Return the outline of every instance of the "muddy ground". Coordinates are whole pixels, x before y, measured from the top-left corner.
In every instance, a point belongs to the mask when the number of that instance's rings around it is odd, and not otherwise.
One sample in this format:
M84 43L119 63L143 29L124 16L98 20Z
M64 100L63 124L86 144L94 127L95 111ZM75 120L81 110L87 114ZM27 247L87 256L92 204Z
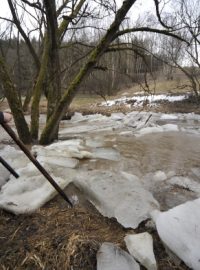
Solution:
M188 269L183 263L176 265L166 252L159 238L155 229L147 227L144 222L137 230L128 229L124 229L116 220L103 217L93 206L84 199L76 188L71 187L66 190L67 195L74 193L78 195L79 199L79 203L73 208L69 208L66 202L58 196L34 213L29 215L22 215L16 216L10 213L0 210L0 270L16 270L14 269L38 270L42 269L49 270L53 269L58 270L92 270L96 269L96 253L100 245L105 241L114 243L126 250L124 240L124 236L128 233L136 233L145 231L149 231L154 239L154 250L159 270L166 270L175 269L179 270ZM163 103L161 107L154 108L154 111L170 112L193 112L200 113L199 104L188 102L183 102L176 104ZM114 108L110 109L94 107L89 109L83 107L78 110L84 113L104 112L104 115L114 111L123 111L123 108ZM78 108L72 108L71 113Z

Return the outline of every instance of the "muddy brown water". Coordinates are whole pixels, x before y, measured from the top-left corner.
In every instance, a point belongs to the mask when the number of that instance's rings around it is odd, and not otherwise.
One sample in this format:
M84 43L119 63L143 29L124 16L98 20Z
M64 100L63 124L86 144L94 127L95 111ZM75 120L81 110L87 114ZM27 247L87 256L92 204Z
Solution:
M119 161L114 161L103 159L101 160L97 159L84 161L82 164L88 164L90 169L101 169L122 170L135 174L139 176L160 170L166 172L171 171L175 171L180 175L186 175L190 172L191 168L199 167L200 163L200 135L190 134L179 132L163 132L161 133L156 133L148 134L138 137L133 136L129 137L110 135L104 138L106 142L104 148L111 148L115 149L119 152L121 157Z
M199 135L182 132L162 132L147 134L139 137L133 136L121 136L116 134L103 136L105 144L105 149L111 148L114 149L120 153L120 159L116 161L101 159L86 160L81 162L81 168L85 167L90 170L100 170L123 171L133 174L139 177L148 187L160 204L161 210L166 210L180 204L198 197L198 196L195 192L184 186L168 185L167 182L171 177L186 177L200 184L200 171L199 167L200 161L200 137ZM154 176L157 171L167 174L166 180L160 183L148 182L153 174ZM197 173L193 173L193 169L197 169Z

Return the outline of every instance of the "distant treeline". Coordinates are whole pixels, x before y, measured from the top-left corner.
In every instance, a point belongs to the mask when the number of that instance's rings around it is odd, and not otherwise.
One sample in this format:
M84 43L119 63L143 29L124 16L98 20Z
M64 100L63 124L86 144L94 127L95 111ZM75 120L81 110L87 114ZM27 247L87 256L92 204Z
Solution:
M144 81L147 74L155 77L158 72L163 70L164 64L159 55L154 56L145 52L140 43L140 50L133 42L132 46L120 43L113 45L103 56L98 64L86 80L82 82L80 91L83 93L90 94L111 95L116 93L120 88L132 86L135 83L140 83ZM33 78L37 78L36 69L31 55L24 41L20 40L16 39L0 40L0 47L2 55L6 58L7 65L9 68L11 77L17 89L21 95L26 95L26 93L32 89L34 82ZM80 42L67 43L63 43L60 50L62 87L64 90L70 81L80 68L83 63L87 58L91 50L96 45L91 43L90 44L78 41ZM32 44L41 58L40 53L42 45L36 39L32 39ZM0 92L2 97L2 83L1 85Z

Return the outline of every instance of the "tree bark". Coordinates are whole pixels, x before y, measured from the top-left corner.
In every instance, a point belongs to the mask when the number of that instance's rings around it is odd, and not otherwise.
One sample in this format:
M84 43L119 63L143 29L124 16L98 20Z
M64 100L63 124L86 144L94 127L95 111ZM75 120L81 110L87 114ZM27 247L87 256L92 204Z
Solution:
M20 100L17 92L12 82L5 64L3 59L0 56L0 78L3 84L5 97L7 98L10 108L13 114L14 120L18 133L19 137L23 142L25 144L31 144L32 141L28 126L24 117L22 108Z
M118 30L121 23L124 19L127 13L131 7L137 0L127 0L123 2L121 7L116 14L115 19L108 30L105 35L91 53L87 62L80 70L79 72L72 81L69 86L64 93L55 111L49 119L41 135L40 142L42 144L48 144L52 142L55 138L56 132L58 128L61 119L78 91L78 87L83 80L90 72L95 66L98 61L109 45L113 40L114 36Z
M39 124L39 105L43 87L43 85L45 82L47 72L47 68L49 59L49 41L47 36L45 36L45 39L43 52L40 69L36 82L34 86L33 93L33 98L31 108L31 135L33 139L34 140L38 140Z
M56 10L55 0L47 1L49 0L44 0L45 10L46 8L47 26L47 34L46 32L49 42L49 52L48 73L48 92L47 96L48 98L47 116L47 120L49 119L53 112L61 97L61 88L60 67L59 51L58 44L58 39L57 35L58 27L57 21Z

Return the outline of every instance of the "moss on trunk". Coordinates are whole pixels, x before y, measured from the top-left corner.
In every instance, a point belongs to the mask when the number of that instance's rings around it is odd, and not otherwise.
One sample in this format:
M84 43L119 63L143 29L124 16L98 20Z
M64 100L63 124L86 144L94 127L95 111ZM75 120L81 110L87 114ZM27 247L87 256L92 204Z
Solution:
M43 144L48 144L52 142L56 137L56 132L58 128L61 119L78 91L78 87L83 80L90 72L94 67L111 42L113 41L113 38L119 28L121 23L125 17L128 11L135 2L137 0L126 0L116 14L115 19L108 30L105 35L91 53L86 64L81 68L79 72L72 81L69 86L65 91L55 111L48 121L45 128L41 134L40 143Z
M43 85L45 81L47 72L47 68L49 59L49 42L47 36L45 38L44 49L41 62L40 69L35 85L33 89L33 98L31 108L31 135L34 140L37 140L38 138L39 126L39 105L43 87Z
M13 114L14 121L16 126L19 137L25 144L31 144L32 141L28 126L25 120L20 100L19 101L19 96L9 75L9 73L4 62L3 58L0 57L0 77L3 84L4 89L4 93L8 101L11 110Z

